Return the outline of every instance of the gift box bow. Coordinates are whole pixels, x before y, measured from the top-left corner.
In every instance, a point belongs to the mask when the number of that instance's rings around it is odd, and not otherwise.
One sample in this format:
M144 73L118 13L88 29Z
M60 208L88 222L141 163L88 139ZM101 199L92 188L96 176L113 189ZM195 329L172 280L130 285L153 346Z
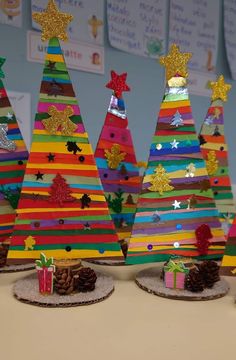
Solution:
M188 270L183 263L179 262L180 263L175 263L174 261L170 260L168 264L165 266L164 267L164 271L167 272L171 272L175 273L179 272L188 274L187 273L189 272L189 268Z

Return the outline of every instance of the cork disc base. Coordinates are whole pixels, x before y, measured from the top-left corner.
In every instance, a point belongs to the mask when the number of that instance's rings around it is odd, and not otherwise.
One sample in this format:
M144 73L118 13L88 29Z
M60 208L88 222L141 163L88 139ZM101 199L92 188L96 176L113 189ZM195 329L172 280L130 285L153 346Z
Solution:
M213 287L209 289L205 289L201 292L196 293L183 289L176 289L166 288L164 282L160 277L160 268L152 267L153 268L148 268L141 271L136 275L135 281L138 286L142 289L152 294L170 299L183 300L199 301L210 300L216 299L224 296L228 293L229 289L229 285L225 280L221 278L220 281L216 282Z
M37 274L35 273L17 281L14 286L13 291L15 297L20 301L30 304L42 307L69 307L93 304L104 300L110 296L114 290L114 285L112 277L103 274L99 272L96 272L97 278L95 290L90 292L84 293L76 293L69 295L61 295L54 293L51 295L43 295L39 293L38 288L38 283Z
M90 259L91 260L86 260L86 262L92 263L98 265L115 266L122 266L126 265L125 262L125 260L113 260L105 259L101 260L97 259L96 260Z
M2 267L0 267L0 273L8 273L17 272L26 271L30 270L35 269L35 265L36 264L32 263L17 265L6 265Z

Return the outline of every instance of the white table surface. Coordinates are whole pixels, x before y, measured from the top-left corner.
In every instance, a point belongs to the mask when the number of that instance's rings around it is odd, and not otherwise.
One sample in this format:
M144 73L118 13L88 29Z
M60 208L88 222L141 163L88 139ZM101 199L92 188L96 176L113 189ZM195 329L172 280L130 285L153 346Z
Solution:
M90 265L114 276L115 280L115 292L106 300L100 303L92 305L72 308L42 308L22 303L15 299L12 295L12 288L14 281L30 273L24 272L12 274L0 274L0 360L65 360L69 359L84 360L119 360L123 359L140 360L171 360L222 360L235 359L236 353L236 306L233 299L236 294L236 278L227 278L231 288L229 294L223 298L211 301L191 302L165 299L148 293L139 289L133 280L135 273L145 267L153 266L149 264L144 266L109 267Z

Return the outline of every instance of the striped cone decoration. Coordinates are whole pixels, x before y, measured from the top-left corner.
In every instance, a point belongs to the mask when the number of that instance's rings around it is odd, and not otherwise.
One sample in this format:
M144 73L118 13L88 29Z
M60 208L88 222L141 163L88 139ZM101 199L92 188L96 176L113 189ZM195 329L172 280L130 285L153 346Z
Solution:
M194 124L186 83L187 75L187 63L192 54L186 53L181 53L177 45L173 44L168 55L160 58L160 63L166 67L167 86L158 117L156 129L151 145L147 169L143 179L142 190L138 202L136 214L126 260L127 264L134 264L168 260L173 255L203 259L221 258L224 252L225 238L219 219L208 177L204 160L203 160Z
M58 38L66 39L64 28L71 19L70 15L60 13L56 7L54 0L50 0L46 11L42 14L36 13L33 17L43 24L43 39L49 39L41 86L38 106L33 133L32 147L26 169L19 206L17 211L18 215L8 255L8 263L15 263L29 262L39 257L42 251L46 257L52 257L56 259L77 258L97 258L104 259L123 258L117 239L117 235L108 209L91 146L83 124L79 108L67 69Z
M0 246L3 245L8 246L10 237L12 233L16 215L16 210L20 194L28 153L12 107L2 80L0 78ZM0 67L5 61L5 59L0 58ZM0 77L4 77L3 71L0 69ZM0 262L4 265L5 261Z
M220 216L221 223L226 235L227 235L234 218L236 211L235 203L234 202L229 172L228 155L228 151L226 141L224 134L224 111L223 102L227 100L227 93L230 89L232 85L225 84L223 75L220 75L216 82L211 82L212 94L212 99L211 104L208 110L203 124L200 131L199 137L202 155L206 162L209 177L215 200Z
M138 195L141 189L141 181L134 148L131 133L128 127L128 120L124 101L122 95L122 91L129 91L129 87L126 83L126 73L119 75L114 72L116 71L111 71L111 80L106 86L114 91L113 92L103 127L102 128L95 152L95 156L100 176L108 203L111 215L115 225L119 240L129 239L131 233Z

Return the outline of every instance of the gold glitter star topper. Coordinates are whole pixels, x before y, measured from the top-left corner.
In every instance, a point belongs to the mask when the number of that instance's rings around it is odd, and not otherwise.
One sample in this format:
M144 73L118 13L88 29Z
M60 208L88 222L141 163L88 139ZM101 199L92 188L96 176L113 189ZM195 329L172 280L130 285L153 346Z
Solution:
M177 75L186 78L188 77L187 64L190 59L193 55L190 53L181 53L178 46L176 44L172 44L169 53L165 56L161 56L159 59L160 64L166 68L166 79L169 80Z
M42 13L38 12L33 13L32 17L36 22L42 26L42 35L41 37L43 41L48 40L54 37L65 41L69 39L66 32L66 28L69 23L73 20L73 16L69 14L65 13L59 11L56 5L55 0L49 0L47 7Z
M224 82L224 76L222 75L220 75L217 80L216 82L210 82L210 87L212 90L212 95L211 97L212 101L219 99L220 99L225 102L228 100L227 94L231 88L231 85Z

